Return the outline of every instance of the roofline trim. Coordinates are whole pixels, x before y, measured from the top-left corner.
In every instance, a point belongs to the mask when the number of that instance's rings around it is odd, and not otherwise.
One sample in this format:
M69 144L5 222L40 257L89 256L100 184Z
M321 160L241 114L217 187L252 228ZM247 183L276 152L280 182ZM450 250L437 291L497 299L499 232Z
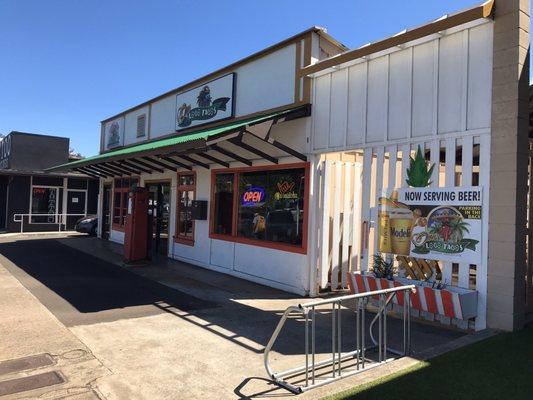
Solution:
M323 37L334 45L344 50L348 48L339 42L326 32L326 29L318 26L314 26L308 29L283 40L252 54L236 61L232 63L191 81L178 87L127 109L112 116L104 119L100 121L102 124L126 115L126 114L147 106L152 103L168 96L179 93L202 84L205 80L211 80L219 75L257 58L284 47L311 33L315 33Z
M301 71L302 76L308 76L317 72L379 52L415 40L479 19L491 17L494 9L494 0L489 0L482 4L457 13L441 17L427 24L419 26L410 30L406 30L394 35L376 42L364 45L358 48L318 62L304 67Z

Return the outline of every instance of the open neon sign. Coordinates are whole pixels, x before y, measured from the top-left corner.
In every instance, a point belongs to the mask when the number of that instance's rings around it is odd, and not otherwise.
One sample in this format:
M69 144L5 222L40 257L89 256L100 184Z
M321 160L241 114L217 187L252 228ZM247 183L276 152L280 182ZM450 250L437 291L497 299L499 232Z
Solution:
M265 197L265 192L264 188L258 187L251 187L244 192L241 198L241 205L244 207L250 207L255 206L264 201Z

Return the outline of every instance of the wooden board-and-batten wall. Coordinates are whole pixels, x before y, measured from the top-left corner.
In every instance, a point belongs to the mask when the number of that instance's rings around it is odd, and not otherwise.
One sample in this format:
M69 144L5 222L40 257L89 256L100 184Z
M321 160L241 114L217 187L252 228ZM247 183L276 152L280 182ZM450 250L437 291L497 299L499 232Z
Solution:
M434 170L432 186L482 186L488 191L490 176L490 140L493 22L489 19L479 19L353 61L314 74L313 97L314 112L311 144L314 154L358 151L358 160L362 164L361 205L362 245L351 253L358 259L351 262L363 271L369 267L377 243L376 210L377 199L385 188L405 186L405 172L408 165L408 157L420 146L432 162L440 166ZM487 261L478 265L443 263L443 280L452 285L475 288L478 292L478 316L475 322L476 330L486 327ZM483 260L487 260L488 219L485 217L483 229ZM484 199L484 210L488 210L490 200L487 195Z

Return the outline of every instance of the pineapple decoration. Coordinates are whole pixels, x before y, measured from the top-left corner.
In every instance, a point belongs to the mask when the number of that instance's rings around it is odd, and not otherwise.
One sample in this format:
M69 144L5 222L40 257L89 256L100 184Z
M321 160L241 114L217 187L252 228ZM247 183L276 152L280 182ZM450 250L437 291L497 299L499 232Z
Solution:
M427 187L432 183L430 179L432 175L435 164L429 165L429 162L425 160L420 146L419 145L414 159L409 155L410 163L407 169L407 177L406 182L409 186L414 187Z

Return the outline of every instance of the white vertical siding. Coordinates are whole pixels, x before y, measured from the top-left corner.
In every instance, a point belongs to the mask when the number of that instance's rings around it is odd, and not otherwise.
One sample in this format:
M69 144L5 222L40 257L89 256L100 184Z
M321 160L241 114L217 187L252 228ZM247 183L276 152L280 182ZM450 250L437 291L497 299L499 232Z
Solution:
M365 146L392 141L400 142L414 138L431 138L437 134L460 133L470 131L488 130L490 123L493 22L483 20L408 44L402 48L395 48L379 54L369 56L364 60L358 60L314 77L314 91L312 149L318 152L357 149Z
M330 120L330 124L329 147L337 147L345 145L347 122L347 105L346 100L348 87L347 83L348 75L348 70L346 69L337 74L334 74L331 78L331 100L330 111L331 115Z
M438 102L438 133L446 133L459 131L461 127L462 93L463 76L462 72L462 35L460 32L452 35L446 36L440 39L439 59Z
M388 132L388 139L400 139L409 137L411 128L411 110L412 76L412 48L397 52L390 55L389 90Z
M314 143L315 149L327 149L329 146L329 128L330 112L329 97L322 97L319 95L315 95L314 102L314 110L313 112L315 116L313 130L315 136L314 139ZM330 88L331 75L326 75L316 79L315 82L316 94L330 93L331 87Z
M470 55L468 66L468 76L477 78L468 80L468 94L467 125L467 129L473 129L490 126L491 98L491 87L490 83L492 79L491 73L492 67L492 33L491 25L487 24L473 28L469 31L469 40L468 47Z
M368 67L368 88L367 123L367 142L381 142L386 138L387 128L388 94L388 77L389 63L388 56L384 56L370 61Z
M425 136L432 132L435 117L434 108L435 98L434 83L436 75L436 69L437 61L434 56L434 48L438 45L438 41L433 41L413 48L413 78L412 101L412 136L415 137Z
M362 63L349 68L348 83L348 95L347 100L348 104L347 111L347 145L349 146L364 142L364 140L366 129L366 115L367 93L367 63Z

